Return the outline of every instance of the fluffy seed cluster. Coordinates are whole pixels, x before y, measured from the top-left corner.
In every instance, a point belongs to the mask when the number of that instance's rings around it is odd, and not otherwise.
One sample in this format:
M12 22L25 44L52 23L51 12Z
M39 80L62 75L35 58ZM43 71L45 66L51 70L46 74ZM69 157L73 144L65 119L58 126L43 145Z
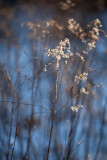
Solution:
M39 40L42 36L43 38L47 36L46 35L50 33L47 29L47 27L43 24L36 24L32 22L26 22L28 23L23 23L20 25L25 26L30 30L30 33L28 35L29 38L33 38L38 37ZM41 33L43 34L38 34Z
M48 56L51 56L56 58L57 63L56 68L59 68L59 62L61 59L62 58L66 59L69 58L74 55L70 50L71 48L70 42L68 38L64 39L64 41L61 40L58 46L54 49L49 49L47 53Z
M62 0L59 4L61 9L64 10L68 10L73 7L75 7L75 3L74 3L70 0L66 0L66 2L62 2Z
M79 104L75 106L71 106L71 110L77 112L78 112L79 108L83 108L84 110L84 106L80 104Z
M69 19L68 22L68 27L67 25L68 30L72 32L75 36L81 39L83 43L84 42L85 44L85 38L87 34L86 34L82 28L79 23L78 23L73 19Z
M62 26L55 20L51 19L47 21L46 22L46 26L47 28L54 27L55 27L59 30L63 30L63 26Z
M87 34L88 39L87 40L88 44L87 42L87 52L93 48L97 47L96 46L96 44L99 39L99 35L100 29L102 26L101 22L97 19L95 20L88 25L86 26L90 29L89 30Z
M87 46L86 50L83 50L84 55L85 54L89 54L87 53L92 49L96 47L96 44L99 39L99 34L101 30L100 29L102 26L101 22L99 22L101 21L97 19L92 22L91 23L87 25L87 31L86 33L82 27L81 27L79 23L78 23L73 19L69 19L68 22L68 27L67 25L68 30L72 32L75 36L82 40L83 43L87 44Z
M80 93L83 94L89 94L89 93L88 90L87 92L85 88L81 88Z
M87 80L88 73L83 72L85 73L78 75L80 76L75 76L75 81L78 85L80 82L80 80L84 80L83 81Z
M85 61L85 59L81 54L77 52L76 55L83 61Z

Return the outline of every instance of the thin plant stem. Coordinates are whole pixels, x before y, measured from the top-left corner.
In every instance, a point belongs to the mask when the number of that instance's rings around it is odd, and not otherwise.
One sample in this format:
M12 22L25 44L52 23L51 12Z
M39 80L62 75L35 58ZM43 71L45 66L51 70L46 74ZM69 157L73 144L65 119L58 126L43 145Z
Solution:
M31 123L28 130L28 139L27 146L24 158L24 160L26 160L26 158L28 154L30 146L31 140L31 132L33 119L34 117L33 118L34 112L34 103L33 103L32 104L31 110L31 114L30 123ZM39 84L39 78L37 84L36 90L34 95L34 83L33 81L32 88L32 99L31 97L32 101L33 102L34 101L34 97L38 96L37 95ZM34 78L35 80L35 77Z
M14 103L12 103L11 112L11 121L9 134L8 146L7 159L8 160L9 158L9 153L10 147L10 143L12 131L13 118L13 113L14 107Z
M52 136L53 131L54 117L55 113L55 109L57 101L57 97L58 83L58 78L59 70L59 66L57 69L56 77L55 90L55 99L53 109L52 119L50 132L49 141L48 147L47 156L46 160L50 159L49 158L50 148Z
M15 137L14 141L13 146L11 157L11 160L13 159L14 148L15 148L16 139L18 135L18 129L17 131L18 123L18 119L19 107L19 99L18 100L17 111L17 115L16 126L15 133Z

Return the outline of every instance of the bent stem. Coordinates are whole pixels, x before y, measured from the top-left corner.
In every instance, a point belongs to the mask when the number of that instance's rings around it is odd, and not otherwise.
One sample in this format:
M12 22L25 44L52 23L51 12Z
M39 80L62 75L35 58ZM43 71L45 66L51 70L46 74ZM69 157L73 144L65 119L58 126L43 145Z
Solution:
M59 66L55 69L57 69L56 78L55 92L55 99L53 107L52 120L50 132L49 141L47 155L47 159L46 160L50 159L49 158L49 155L51 142L53 129L54 120L55 116L54 118L55 113L55 109L57 101L57 96L58 98L57 94L58 86L58 78L59 70ZM57 65L59 63L57 60Z

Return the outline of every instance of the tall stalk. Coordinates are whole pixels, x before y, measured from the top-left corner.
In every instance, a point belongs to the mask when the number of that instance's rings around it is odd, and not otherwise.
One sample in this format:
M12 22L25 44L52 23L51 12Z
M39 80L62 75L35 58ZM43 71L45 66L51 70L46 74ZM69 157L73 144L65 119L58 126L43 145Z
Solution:
M56 77L55 90L55 98L53 107L52 118L51 126L49 138L49 142L48 146L47 157L46 159L48 160L49 158L50 148L52 137L53 130L54 120L55 116L54 118L55 113L55 109L57 101L57 96L58 98L57 94L58 88L58 77L59 71L59 67L57 67ZM57 65L59 63L57 60Z

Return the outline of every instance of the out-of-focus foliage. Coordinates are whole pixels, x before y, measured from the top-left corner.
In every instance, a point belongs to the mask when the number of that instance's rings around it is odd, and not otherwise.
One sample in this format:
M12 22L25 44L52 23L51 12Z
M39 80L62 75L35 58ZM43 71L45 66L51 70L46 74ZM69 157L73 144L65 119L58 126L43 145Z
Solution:
M107 10L102 8L106 7L106 1L90 1L78 0L74 2L69 0L65 1L42 1L38 4L36 0L21 1L9 1L7 2L1 1L0 14L0 159L3 160L33 160L37 159L50 160L97 160L106 160L107 154L107 108L106 104L107 59L107 42L106 38L107 24L106 22Z

